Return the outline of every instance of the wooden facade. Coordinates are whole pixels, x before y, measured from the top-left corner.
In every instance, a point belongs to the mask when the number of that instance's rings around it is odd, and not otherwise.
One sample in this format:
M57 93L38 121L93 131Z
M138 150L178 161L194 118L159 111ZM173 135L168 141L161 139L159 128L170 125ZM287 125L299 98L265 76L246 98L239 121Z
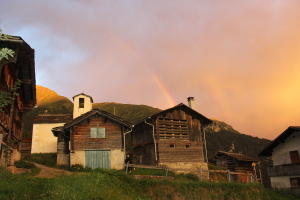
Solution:
M58 158L60 154L64 154L63 159L64 163L58 160L58 164L81 164L88 167L95 168L100 166L101 167L100 163L93 164L94 162L87 156L104 155L107 157L107 155L113 156L112 150L119 151L118 155L121 160L121 166L115 167L113 158L106 162L113 162L108 165L106 164L102 166L115 168L122 168L124 163L125 153L124 146L124 134L131 129L132 124L116 116L97 108L90 111L74 119L62 127L57 127L52 130L54 135L58 137ZM69 162L66 154L69 154ZM92 151L99 151L95 152Z
M252 164L257 162L258 164L259 160L251 157L240 154L232 153L221 151L219 151L219 152L209 159L209 163L215 166L226 167L229 171L236 172L250 173L255 174L254 168L253 168ZM245 175L241 175L234 177L237 181L240 181L246 183L247 181L247 176Z
M205 140L203 128L212 121L205 117L194 110L183 104L179 104L179 105L156 114L136 124L133 129L130 136L134 160L137 164L150 165L154 165L158 164L176 167L178 163L186 166L189 164L202 163L206 162L205 155Z
M4 161L4 148L6 147L11 149L14 155L19 154L22 138L23 118L24 114L32 109L36 103L35 74L34 50L20 37L11 36L8 38L2 38L0 35L0 49L5 48L12 49L16 54L12 57L7 58L9 59L3 58L0 62L0 91L10 92L18 79L22 82L19 88L16 92L19 94L11 104L1 108L3 112L0 112L0 160ZM18 159L17 157L11 157L11 162ZM13 142L9 142L10 139Z

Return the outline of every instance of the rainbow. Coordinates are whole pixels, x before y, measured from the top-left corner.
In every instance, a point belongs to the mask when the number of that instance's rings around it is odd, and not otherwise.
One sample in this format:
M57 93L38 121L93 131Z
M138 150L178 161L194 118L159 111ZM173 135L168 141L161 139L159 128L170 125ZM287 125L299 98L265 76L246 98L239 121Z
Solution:
M124 45L124 47L138 59L142 65L148 72L153 79L156 84L164 96L165 96L170 107L174 107L176 104L177 106L176 102L172 96L169 92L167 88L164 84L162 80L154 73L142 57L143 56L140 56L138 52L124 40L118 36L114 34L113 34L114 36L118 41L119 42Z

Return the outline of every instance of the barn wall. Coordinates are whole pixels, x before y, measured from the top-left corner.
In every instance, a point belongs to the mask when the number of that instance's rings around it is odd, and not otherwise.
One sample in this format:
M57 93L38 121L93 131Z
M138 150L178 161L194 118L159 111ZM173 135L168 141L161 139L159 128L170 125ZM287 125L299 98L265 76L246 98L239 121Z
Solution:
M88 150L86 149L93 150L100 149L104 150L119 149L119 150L123 148L123 144L122 143L123 139L123 135L122 126L118 124L106 119L102 117L92 117L88 120L86 120L77 125L73 127L71 137L72 141L72 145L71 149L75 151L82 150ZM90 138L90 128L101 128L105 128L105 134L106 134L105 138Z
M130 134L131 136L131 140L132 146L140 145L144 143L153 142L153 137L152 128L153 130L152 126L143 122L139 124L138 124L135 126ZM148 121L150 121L149 119Z
M201 122L197 119L192 116L193 115L188 114L183 111L179 109L174 109L162 114L157 116L155 124L156 126L156 134L159 139L159 134L161 130L162 132L162 126L160 126L160 123L161 119L171 119L175 120L174 123L175 127L177 124L179 125L185 121L186 121L188 132L188 140L202 142L203 138L203 134L201 128Z
M158 144L159 156L159 163L183 162L204 162L204 157L202 153L203 151L203 146L201 143L197 142L190 141L172 140L159 140Z
M154 144L152 143L141 146L135 147L133 153L134 151L133 158L133 162L134 164L149 165L155 165L156 163L155 159L155 155Z
M169 112L164 113L156 118L156 137L159 138L158 143L158 149L159 163L188 162L194 163L195 162L205 162L204 155L203 143L202 138L203 138L203 134L201 130L201 122L189 114L179 109L174 109ZM172 130L171 128L169 133L175 133L170 135L164 139L164 133L167 133L165 126L172 126ZM185 133L189 134L186 137ZM168 119L167 123L165 119ZM172 144L175 147L171 147Z

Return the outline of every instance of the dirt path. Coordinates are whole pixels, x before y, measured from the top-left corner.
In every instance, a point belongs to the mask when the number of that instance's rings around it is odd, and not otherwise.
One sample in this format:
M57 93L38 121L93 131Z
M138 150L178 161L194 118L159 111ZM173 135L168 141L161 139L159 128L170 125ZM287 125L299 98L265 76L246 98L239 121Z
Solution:
M34 163L36 167L40 168L41 170L39 174L34 177L47 178L49 178L64 174L65 175L69 175L73 174L72 172L60 169L53 168L45 166L40 164Z

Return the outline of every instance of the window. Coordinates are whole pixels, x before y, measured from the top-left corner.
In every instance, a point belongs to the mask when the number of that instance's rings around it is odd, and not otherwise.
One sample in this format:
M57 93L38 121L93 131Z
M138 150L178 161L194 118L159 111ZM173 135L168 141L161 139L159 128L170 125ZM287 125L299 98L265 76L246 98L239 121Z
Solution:
M105 138L105 128L90 128L90 138Z
M300 177L295 177L297 178L290 178L291 187L300 187Z
M300 163L300 159L298 150L294 151L290 151L291 163Z
M79 108L84 108L84 98L79 98Z
M170 147L173 148L175 148L175 143L170 143Z
M190 148L191 144L192 143L186 143L186 148Z

